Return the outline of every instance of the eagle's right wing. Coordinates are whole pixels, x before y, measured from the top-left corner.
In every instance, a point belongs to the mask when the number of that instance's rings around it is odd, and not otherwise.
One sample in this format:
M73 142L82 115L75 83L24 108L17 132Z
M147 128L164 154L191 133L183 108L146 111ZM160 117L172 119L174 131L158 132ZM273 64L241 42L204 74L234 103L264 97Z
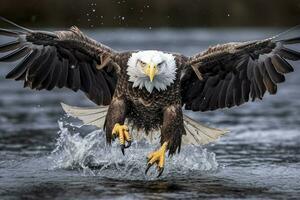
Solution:
M21 30L14 30L0 29L0 35L16 38L14 41L0 45L0 53L9 53L0 58L0 62L13 62L22 59L22 61L12 70L7 74L6 78L24 81L24 87L40 90L44 89L51 90L55 87L61 88L66 87L75 91L81 90L94 102L99 105L109 105L117 82L117 74L118 66L112 61L117 54L108 47L101 44L87 37L78 28L73 27L68 31L47 32L45 31L33 31L17 25L1 17L1 19L19 28Z
M287 60L295 61L300 60L300 53L292 48L290 45L295 45L300 43L300 34L296 31L294 36L288 36L282 35L263 40L231 43L210 47L209 49L194 56L189 59L186 65L185 72L182 77L181 81L182 85L182 101L186 110L201 111L215 110L221 108L228 108L241 105L249 101L251 96L252 102L256 99L262 99L267 90L270 94L275 94L277 90L277 84L285 80L285 74L293 71L293 68Z

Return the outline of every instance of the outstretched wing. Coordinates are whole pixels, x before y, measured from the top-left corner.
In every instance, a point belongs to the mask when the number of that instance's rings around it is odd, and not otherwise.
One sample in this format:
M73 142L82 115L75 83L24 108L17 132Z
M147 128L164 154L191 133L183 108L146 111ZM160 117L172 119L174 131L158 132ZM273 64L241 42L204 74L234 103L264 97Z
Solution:
M113 61L113 57L117 54L109 48L87 37L78 28L73 27L68 31L47 32L45 31L33 31L19 26L5 19L1 19L15 26L21 30L14 30L0 29L0 35L16 38L14 41L0 45L0 53L10 52L1 58L0 62L13 62L22 59L16 67L7 74L6 78L24 81L24 87L40 90L44 89L51 90L55 87L61 88L66 87L75 91L81 90L94 102L99 105L106 105L110 104L117 80L117 68Z
M276 37L264 40L239 43L230 43L222 45L218 45L210 48L206 51L192 57L188 61L181 80L182 88L182 101L185 105L185 109L196 111L205 111L228 107L237 106L249 101L249 97L253 100L262 98L267 90L271 94L277 93L277 84L285 81L284 74L294 71L292 67L286 60L296 61L300 59L300 53L287 47L287 45L300 43L300 36L286 39L280 39Z

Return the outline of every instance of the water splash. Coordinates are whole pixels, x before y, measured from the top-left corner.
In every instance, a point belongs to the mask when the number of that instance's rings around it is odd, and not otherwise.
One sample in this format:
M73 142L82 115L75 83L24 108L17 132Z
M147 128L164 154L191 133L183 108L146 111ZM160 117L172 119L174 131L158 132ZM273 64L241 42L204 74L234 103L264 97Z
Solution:
M137 143L133 142L132 146L128 149L126 149L125 156L122 155L117 141L110 146L106 145L105 135L102 130L93 131L84 136L79 133L72 134L67 127L68 123L60 121L58 123L60 128L59 135L55 148L49 157L52 162L52 169L82 169L85 175L95 175L108 178L129 179L153 179L156 175L155 167L149 172L151 176L146 176L144 172L146 165L146 155L157 147L142 141ZM200 173L204 171L214 171L219 167L214 153L209 152L205 149L191 146L184 146L181 153L166 159L166 168L163 176L178 174L187 174L193 171L197 171Z

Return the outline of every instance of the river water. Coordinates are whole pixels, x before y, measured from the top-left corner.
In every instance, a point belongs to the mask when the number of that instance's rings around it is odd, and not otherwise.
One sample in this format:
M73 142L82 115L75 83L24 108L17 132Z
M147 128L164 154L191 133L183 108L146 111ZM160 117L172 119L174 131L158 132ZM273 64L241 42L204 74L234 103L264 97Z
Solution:
M92 127L83 127L75 126L76 120L65 117L59 102L80 106L88 106L93 105L80 93L76 94L68 90L55 90L51 92L37 92L22 88L22 83L3 79L13 64L0 64L0 199L161 199L207 198L218 199L298 199L300 195L300 98L299 86L300 63L295 63L295 72L286 76L287 81L279 86L279 93L275 96L266 96L263 101L254 102L236 108L204 113L187 113L193 118L214 127L230 129L232 131L215 143L201 147L183 147L181 154L167 159L166 170L161 178L156 179L153 170L148 177L144 175L146 164L145 156L157 146L135 142L123 157L116 143L111 148L107 147L101 130L96 130ZM261 39L277 34L281 30L271 29L192 29L184 30L168 29L146 30L124 29L105 30L85 31L92 37L118 50L156 49L183 53L190 56L213 44L254 39ZM1 44L8 38L0 38Z

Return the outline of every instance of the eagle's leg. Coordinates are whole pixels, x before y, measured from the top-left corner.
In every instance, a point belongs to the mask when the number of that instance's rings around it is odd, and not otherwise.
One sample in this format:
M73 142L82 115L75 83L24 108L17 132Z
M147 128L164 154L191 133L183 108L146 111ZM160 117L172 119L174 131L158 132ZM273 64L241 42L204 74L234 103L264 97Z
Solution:
M181 140L182 136L185 132L183 121L182 109L180 104L176 105L173 105L166 108L165 107L163 118L163 122L161 130L161 142L160 140L161 145L160 149L149 154L148 157L148 164L145 173L147 173L150 168L154 164L156 164L159 172L158 177L161 175L164 169L165 161L165 155L166 151L169 151L169 156L175 154L176 150L180 151Z
M113 131L112 129L112 134L114 138L118 137L122 153L125 155L124 149L130 147L131 145L131 136L130 136L128 127L125 125L121 125L118 123L117 122L114 126ZM127 145L125 145L125 142L127 142Z
M126 107L127 107L124 99L120 98L113 98L113 99L109 107L107 115L105 124L106 136L107 142L110 144L112 140L118 137L120 143L120 147L123 154L124 156L124 152L125 148L128 148L131 144L131 137L129 133L128 127L124 124L126 116ZM127 145L125 145L125 142L127 142Z
M156 164L159 173L157 177L158 177L163 173L165 162L165 154L167 150L168 143L166 141L160 148L160 149L151 153L147 156L148 162L147 168L146 169L145 173L146 175L148 171L153 164Z

